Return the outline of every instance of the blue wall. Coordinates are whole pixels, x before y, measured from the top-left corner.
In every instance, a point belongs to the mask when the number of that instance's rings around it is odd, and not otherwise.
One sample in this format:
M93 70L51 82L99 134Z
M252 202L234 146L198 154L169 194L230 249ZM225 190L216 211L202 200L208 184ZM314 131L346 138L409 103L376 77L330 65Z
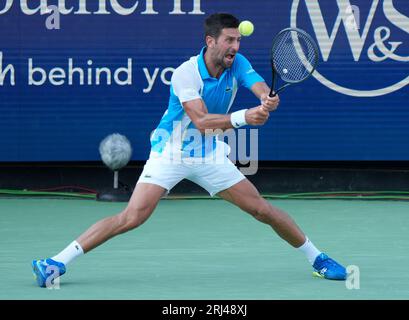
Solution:
M98 144L105 136L114 132L120 132L128 137L134 148L133 160L145 160L149 152L149 137L167 106L169 87L166 82L170 79L172 70L191 56L198 54L204 42L202 23L206 15L216 12L231 12L241 20L250 19L255 25L255 34L242 40L241 53L246 55L260 74L270 81L269 52L272 38L279 30L292 25L307 30L320 44L321 56L317 74L298 86L291 87L282 93L280 109L271 114L270 120L259 132L259 158L263 160L409 160L409 5L407 0L355 0L354 13L349 13L341 6L349 1L337 0L252 1L212 0L196 0L196 7L193 11L193 0L150 0L154 9L146 9L146 0L140 0L133 13L126 15L116 13L121 8L112 6L109 0L98 2L106 4L106 14L100 14L104 8L98 8L97 1L65 1L65 8L73 8L71 13L60 15L60 29L49 30L52 15L36 13L29 15L20 6L20 1L2 0L0 4L0 51L2 55L2 67L0 73L0 116L0 161L99 161ZM104 76L100 85L88 84L80 85L78 73L74 75L72 86L65 78L62 85L51 84L49 80L38 86L28 85L29 58L34 65L48 71L59 66L67 72L69 58L73 58L73 65L84 69L106 67L114 71L132 61L132 77L130 85L107 84ZM239 92L233 109L255 106L258 100L243 88ZM349 24L355 12L359 25L358 38L352 39L355 31ZM155 83L149 91L145 72L152 74L159 69ZM5 73L7 65L13 66L15 86L11 82L11 72ZM333 43L325 37L338 27ZM369 58L368 51L375 42L375 57ZM131 6L137 1L118 1L119 5ZM29 1L30 8L35 9L39 1ZM174 2L182 4L178 15ZM392 51L393 42L402 42ZM78 3L86 3L86 8L80 9ZM312 7L313 2L319 4L319 10ZM40 81L40 74L35 72L35 79ZM337 16L342 17L340 24L336 24ZM123 81L127 75L123 72L120 77ZM58 1L48 1L49 6ZM92 67L86 63L92 59Z

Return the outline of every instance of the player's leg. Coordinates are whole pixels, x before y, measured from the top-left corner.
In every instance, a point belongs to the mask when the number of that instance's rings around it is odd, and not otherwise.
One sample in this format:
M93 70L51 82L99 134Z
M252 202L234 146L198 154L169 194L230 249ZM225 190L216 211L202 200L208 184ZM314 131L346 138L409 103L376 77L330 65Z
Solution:
M271 226L277 233L281 237L294 247L300 247L305 243L306 239L304 234L289 215L282 210L273 206L261 196L253 184L248 179L244 179L226 190L219 192L218 195L224 199L234 204L258 220Z
M282 238L305 254L316 271L320 272L323 277L330 279L345 279L346 275L345 268L340 265L318 250L300 229L287 213L273 206L261 196L255 187L235 166L225 155L223 152L218 152L210 162L204 164L196 167L192 175L187 178L201 186L209 192L212 196L217 194L228 201L236 205L253 216L257 219L271 226L277 233Z
M111 238L117 235L133 229L144 223L150 216L156 207L160 199L166 191L166 189L155 184L143 183L138 183L127 206L123 211L116 215L105 218L99 221L93 225L81 235L79 237L76 241L80 244L85 254L86 253Z
M74 259L100 245L109 239L117 235L138 227L147 220L155 208L158 202L165 192L172 189L187 173L185 167L177 163L172 163L164 162L159 158L150 158L145 165L131 198L125 210L113 216L100 220L83 233L78 239L74 241L59 253L51 258L46 259L34 260L32 266L34 272L39 286L46 287L46 282L51 276L55 278L65 273L67 264L73 261ZM58 269L51 274L46 270L51 266Z
M282 210L273 206L261 196L253 184L247 178L228 188L218 193L220 197L238 206L244 211L249 213L258 220L271 226L276 231L278 235L290 244L304 253L309 261L312 265L315 271L315 275L325 278L335 280L345 280L346 276L346 269L341 265L317 249L315 246L304 234L289 215Z
M87 230L75 241L70 244L57 255L47 259L34 260L32 263L32 268L38 284L41 287L53 285L55 279L62 275L66 272L66 266L76 258L85 253L100 245L109 239L117 235L138 227L146 221L152 213L160 199L166 191L166 189L158 185L147 183L138 183L126 208L118 214L103 219L97 222Z

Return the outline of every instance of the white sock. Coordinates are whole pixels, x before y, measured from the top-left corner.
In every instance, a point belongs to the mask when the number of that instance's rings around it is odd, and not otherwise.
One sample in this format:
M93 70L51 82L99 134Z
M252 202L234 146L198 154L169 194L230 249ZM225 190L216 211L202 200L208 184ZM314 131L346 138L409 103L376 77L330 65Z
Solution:
M83 250L79 243L77 241L73 241L72 243L68 245L65 249L55 256L50 259L52 259L56 261L61 262L66 265L68 264L77 257L83 254L84 254Z
M305 254L309 262L313 265L314 262L316 258L320 253L321 255L321 251L318 250L310 240L306 237L306 240L304 244L298 248L301 251Z

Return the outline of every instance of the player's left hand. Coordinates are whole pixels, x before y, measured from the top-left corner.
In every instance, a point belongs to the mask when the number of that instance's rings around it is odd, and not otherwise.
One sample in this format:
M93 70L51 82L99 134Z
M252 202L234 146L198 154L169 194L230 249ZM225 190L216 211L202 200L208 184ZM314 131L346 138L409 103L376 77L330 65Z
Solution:
M279 96L277 95L273 97L271 97L267 94L263 93L260 98L261 102L261 105L266 109L271 112L276 110L279 104L280 100L279 101Z

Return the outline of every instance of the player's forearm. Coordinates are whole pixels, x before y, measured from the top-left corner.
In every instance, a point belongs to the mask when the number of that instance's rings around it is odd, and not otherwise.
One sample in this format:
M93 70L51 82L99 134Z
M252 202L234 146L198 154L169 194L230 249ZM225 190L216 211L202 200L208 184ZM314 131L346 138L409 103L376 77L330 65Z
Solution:
M204 115L195 123L195 124L198 130L203 134L205 134L207 129L208 130L214 130L218 129L223 130L223 131L228 129L233 128L230 117L230 114L225 115L221 114L212 114L208 113Z
M269 111L274 111L277 109L279 102L279 98L277 94L274 98L269 96L270 92L270 88L268 86L265 82L259 82L254 84L251 88L252 92L260 99L261 105Z
M264 82L256 82L251 88L251 90L256 97L260 99L261 99L262 94L267 95L270 93L270 89L266 83Z

